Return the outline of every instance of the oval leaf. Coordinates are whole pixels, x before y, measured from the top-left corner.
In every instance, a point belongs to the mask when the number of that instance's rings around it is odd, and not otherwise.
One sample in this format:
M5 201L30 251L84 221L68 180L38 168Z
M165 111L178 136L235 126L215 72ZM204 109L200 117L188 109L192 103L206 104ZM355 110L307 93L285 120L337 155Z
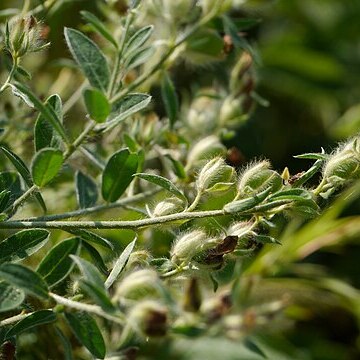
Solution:
M150 25L144 27L140 29L126 42L124 52L125 53L124 57L126 57L132 53L133 51L138 49L148 40L151 35L153 31L153 27L154 26Z
M49 310L40 310L33 313L21 320L13 326L11 328L6 334L6 338L10 338L14 336L18 335L32 328L37 326L51 323L56 321L56 315L53 311Z
M26 267L16 264L6 263L1 265L0 266L0 278L13 285L20 288L25 292L43 299L48 299L49 290L45 281L40 275Z
M88 313L84 312L76 312L72 313L65 313L65 317L70 327L74 334L80 342L82 344L97 358L104 359L106 353L106 349L104 340L100 331L95 321Z
M35 150L38 151L45 147L58 148L60 147L61 139L59 135L55 132L53 127L51 123L41 114L40 114L35 124L34 133ZM62 121L62 105L61 98L56 94L51 96L46 100L45 105L47 107L51 107L61 123Z
M132 252L135 246L137 238L136 238L130 243L129 243L120 256L116 262L111 272L105 282L105 286L107 289L111 287L114 282L118 277L122 271L125 267Z
M100 273L96 267L91 263L86 260L85 260L80 257L74 255L70 255L70 256L77 265L86 280L96 286L102 289L104 289L104 282L102 277Z
M102 178L102 195L105 200L109 202L113 202L119 199L133 179L133 176L137 170L138 162L138 158L137 154L131 153L127 147L113 154L106 165Z
M22 290L15 287L1 280L0 285L0 312L3 312L11 310L16 308L23 302L25 298L25 294Z
M81 229L71 229L73 230L68 230L66 231L70 233L78 236L84 240L90 242L94 243L107 248L113 250L114 248L113 244L110 241L99 235L89 231Z
M97 89L86 89L83 94L84 100L86 107L91 119L98 123L104 122L109 115L111 108L109 103L106 97L102 92Z
M62 166L63 162L63 155L61 151L56 149L49 148L45 148L36 153L32 163L31 169L33 177L34 183L40 187L42 187L49 183L56 176L60 170Z
M183 193L169 180L161 176L153 174L142 173L138 173L133 176L136 176L142 179L157 185L165 189L177 197L187 202L187 200Z
M83 172L78 171L75 176L77 200L80 208L85 208L92 207L96 202L98 197L98 193L97 184L89 177L82 173Z
M121 99L113 104L112 110L109 119L105 124L99 125L98 129L105 131L109 131L115 127L121 122L130 116L145 108L151 101L151 96L146 94L138 93L133 93L125 96Z
M89 81L91 85L99 89L105 93L109 84L110 72L105 56L94 42L82 33L74 29L69 28L65 28L65 38L72 55Z
M44 279L47 283L49 287L51 287L57 284L66 278L74 267L74 263L69 255L74 255L78 254L80 247L80 240L75 237L63 241L58 244L50 250L50 251L41 262L38 267L37 271Z
M21 231L7 238L0 243L0 263L7 262L13 262L20 261L26 258L40 249L48 240L49 236L49 232L45 230L39 229L30 229L28 230Z

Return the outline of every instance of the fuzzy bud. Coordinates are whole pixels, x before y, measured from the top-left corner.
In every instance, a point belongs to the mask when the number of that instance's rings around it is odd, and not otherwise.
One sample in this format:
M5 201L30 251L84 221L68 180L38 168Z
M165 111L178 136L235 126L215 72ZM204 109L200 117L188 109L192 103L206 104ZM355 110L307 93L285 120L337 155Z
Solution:
M166 200L159 202L155 207L153 211L152 216L155 217L167 215L176 213L182 211L184 208L184 203L181 199L177 198L173 197L175 198L170 198Z
M214 158L205 165L201 170L197 179L196 184L198 191L203 191L211 188L220 182L223 183L229 183L233 176L234 172L233 168L227 165L226 164L223 158Z
M131 311L129 315L129 323L144 336L157 337L166 335L168 325L167 323L168 315L166 307L154 301L144 301L135 305Z
M123 280L118 286L116 290L115 299L125 298L130 299L138 299L149 296L153 296L157 294L160 286L159 280L157 275L155 271L147 269L143 269L134 272L125 277Z
M242 221L244 222L235 222L232 224L230 226L227 230L227 233L232 236L236 236L240 239L244 236L246 236L252 228L253 224L250 222Z
M247 116L243 111L242 106L242 100L239 98L227 97L224 101L221 107L219 116L220 122L221 124L226 125L232 125L233 123L237 123L237 124L242 121L246 120Z
M188 233L181 235L175 242L172 249L171 254L171 260L176 263L191 261L194 257L199 256L205 251L210 249L216 247L219 240L214 238L210 238L204 231L200 230L195 230Z
M282 185L282 179L280 175L276 172L270 169L270 163L267 161L263 161L256 163L249 166L247 168L240 177L238 185L238 190L240 194L248 195L259 192L270 187L272 192L276 191L280 189Z
M225 146L221 143L218 137L214 135L212 135L198 141L189 152L187 162L187 167L190 168L196 166L210 158L215 156L224 155L226 150Z

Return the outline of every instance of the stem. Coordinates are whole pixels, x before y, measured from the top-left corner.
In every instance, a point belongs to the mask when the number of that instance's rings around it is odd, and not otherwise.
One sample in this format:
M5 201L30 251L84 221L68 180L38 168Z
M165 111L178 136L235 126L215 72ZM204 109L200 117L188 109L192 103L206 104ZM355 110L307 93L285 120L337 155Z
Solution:
M119 46L119 50L116 57L114 67L112 73L108 91L108 97L111 98L112 94L113 94L117 78L118 78L119 71L122 57L124 49L128 31L131 23L133 19L133 14L134 13L130 12L127 17L124 29L121 35L120 45Z
M0 222L0 229L25 229L32 228L55 229L69 230L80 229L135 229L161 224L175 222L181 220L187 220L201 218L230 215L221 210L216 210L192 212L185 212L152 218L148 218L136 220L124 221L99 221L101 220L93 221L51 221L53 222L45 221L6 221Z
M111 321L119 324L124 325L125 320L125 316L122 314L117 312L116 315L117 316L111 315L103 311L100 306L82 303L68 299L66 298L53 293L49 293L50 296L59 304L78 310L83 311L97 315Z
M5 213L9 214L10 213L16 211L16 209L24 203L34 192L38 190L38 186L34 185L33 185L25 192L10 206L5 210Z
M78 216L82 216L87 215L98 212L127 206L128 204L146 199L151 196L161 191L162 190L152 190L126 198L120 200L114 203L104 205L100 205L84 209L81 209L64 213L44 216L40 217L23 220L18 221L51 221L65 219Z
M188 207L186 211L189 212L193 211L197 206L198 205L203 194L203 192L202 191L198 191L198 192L192 204Z
M6 80L2 86L1 86L0 90L0 94L7 88L11 81L16 71L19 61L19 60L16 56L14 59L13 57L13 62L12 67Z
M0 329L4 326L6 326L19 321L33 314L35 312L31 312L29 313L22 314L24 313L22 313L8 318L1 321L0 322Z
M84 154L82 155L86 156L99 170L104 171L105 167L105 164L98 159L86 148L82 146L78 149Z
M64 161L66 160L75 152L85 139L88 134L93 130L96 124L94 121L91 121L85 128L83 131L68 148L64 155Z
M135 89L149 78L158 71L160 70L165 62L178 47L183 43L194 33L200 28L208 22L215 16L218 9L215 7L213 11L212 11L199 22L194 25L178 38L174 45L161 57L158 63L151 68L148 72L141 75L125 89L121 92L114 96L109 102L113 103L117 101L130 92Z
M84 89L88 83L88 82L86 79L80 86L63 105L63 114L66 114L75 104L79 99L81 96Z
M185 270L187 270L190 268L187 266L181 265L176 268L172 270L167 272L167 273L161 275L161 278L168 278L178 274Z

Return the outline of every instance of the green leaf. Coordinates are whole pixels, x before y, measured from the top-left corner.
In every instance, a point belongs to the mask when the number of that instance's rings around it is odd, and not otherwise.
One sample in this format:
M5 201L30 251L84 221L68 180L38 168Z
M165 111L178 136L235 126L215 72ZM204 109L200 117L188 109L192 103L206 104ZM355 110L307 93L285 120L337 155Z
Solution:
M322 160L326 160L329 156L328 154L322 153L305 153L303 154L302 154L294 156L294 158L301 159L307 159Z
M61 139L59 135L55 132L53 127L51 123L41 114L37 118L34 129L35 146L35 150L38 151L45 147L58 148L60 147ZM61 98L56 94L52 95L46 100L45 105L47 107L51 107L59 120L62 124L62 105Z
M80 248L80 239L76 237L64 240L52 248L42 260L37 269L37 271L44 279L47 283L50 288L57 284L63 280L69 275L72 270L74 266L74 262L69 255L78 255Z
M292 189L280 191L270 196L269 195L268 201L281 200L288 200L295 201L308 200L312 199L310 192L304 189L298 188L292 188Z
M7 238L0 243L0 263L7 262L15 262L23 260L37 251L43 246L45 245L48 240L49 236L49 232L47 230L39 229L30 229L21 231Z
M126 61L124 65L124 68L128 71L141 65L145 63L155 52L155 48L153 47L148 47L143 49L139 49L131 53Z
M32 78L31 74L23 67L19 65L18 65L16 69L16 74L19 75L20 75L24 77L29 80Z
M8 190L16 197L17 197L21 195L21 188L20 179L17 172L11 171L5 171L0 173L0 191L7 190Z
M26 184L28 187L32 187L34 185L30 172L24 162L15 154L8 149L2 146L0 146L0 148L18 171L24 180ZM46 211L46 206L44 201L40 193L36 192L35 196L38 202L44 211L45 213Z
M176 93L175 88L170 78L167 73L164 74L162 83L161 88L162 99L165 107L165 109L171 125L172 128L176 120L179 109L179 105L178 98Z
M97 184L91 178L79 171L77 171L75 176L77 200L80 208L86 208L91 207L95 205L98 197L98 193Z
M256 235L256 237L254 237L254 240L257 242L265 244L267 243L280 244L281 246L281 242L278 240L270 236L264 235Z
M133 179L133 176L137 170L138 162L138 158L137 154L131 153L127 147L113 154L106 165L105 169L102 176L102 195L104 199L109 202L113 202L119 199Z
M26 267L16 264L6 263L1 265L0 266L0 278L13 285L32 295L36 296L43 299L48 299L49 290L45 281L40 275Z
M69 143L68 142L67 136L63 126L57 114L51 106L45 106L30 89L24 85L20 83L15 83L13 86L19 91L27 96L29 100L33 103L33 108L34 106L53 127L65 142Z
M110 76L110 71L105 56L94 42L82 33L74 29L69 28L65 28L65 38L68 46L74 58L89 81L92 86L99 89L105 93L108 87Z
M7 190L4 190L0 192L0 212L4 211L10 205L11 193L11 192ZM1 242L0 244L1 246Z
M122 271L125 267L132 252L135 246L137 238L135 238L132 242L128 244L116 262L111 272L105 282L105 288L109 289L117 278L118 278Z
M89 231L81 229L71 229L73 230L68 230L66 231L70 233L80 237L84 240L87 241L100 245L111 250L115 249L113 245L110 241L99 235Z
M16 308L23 302L25 298L25 294L22 290L15 287L1 280L0 285L0 312L5 312Z
M140 29L126 42L124 52L124 57L126 57L130 55L133 51L138 49L148 40L151 35L153 31L153 27L151 24L150 26L146 26Z
M74 255L70 255L70 256L75 263L76 263L79 268L85 279L96 286L100 288L105 289L104 285L104 281L100 273L96 267L91 263L79 257Z
M185 169L183 165L180 161L174 159L171 155L167 154L164 156L171 161L172 169L177 177L181 179L185 179L186 177L186 173Z
M109 103L106 97L100 90L96 89L86 89L83 94L86 107L91 119L98 123L103 123L109 115L111 108Z
M34 327L55 322L57 318L55 313L50 310L40 310L31 314L18 322L13 326L10 329L6 334L6 338L10 338L18 335Z
M104 340L100 331L95 321L88 313L84 312L75 312L73 313L65 313L65 317L70 327L74 334L81 343L97 358L104 359L106 353L106 349Z
M109 296L105 290L95 285L89 281L88 280L80 279L79 281L79 285L82 290L96 303L105 311L108 312L114 312L115 308L110 299Z
M82 247L90 256L93 261L94 264L102 274L107 275L108 275L109 272L100 254L97 250L96 248L95 248L87 242L85 241L82 242Z
M61 168L63 164L63 155L61 151L57 149L47 148L43 148L37 153L35 155L33 159L31 169L33 177L34 182L37 186L42 187L47 184L56 177Z
M169 180L161 176L153 174L142 173L138 173L133 176L136 176L142 179L157 185L163 188L171 193L177 197L187 202L187 200L183 193Z
M105 131L109 131L115 127L120 123L130 116L145 108L149 104L151 100L151 96L146 94L138 93L133 93L125 96L121 99L113 104L112 110L108 121L102 125L98 125L98 129Z
M35 107L34 103L33 103L28 95L20 90L18 87L12 84L9 84L12 90L12 93L17 97L18 97L25 102L26 105L32 108L34 108Z
M84 19L88 21L95 31L96 31L112 44L113 44L115 48L119 48L116 41L111 34L104 25L101 20L91 13L87 11L80 11L80 12Z
M56 326L55 327L55 331L59 338L63 348L64 356L64 360L73 360L72 351L72 346L69 340L64 334L61 330L61 329Z
M304 173L299 176L293 183L292 186L297 187L297 186L301 186L313 177L316 173L320 171L323 165L324 161L325 160L319 159L313 165L313 166Z

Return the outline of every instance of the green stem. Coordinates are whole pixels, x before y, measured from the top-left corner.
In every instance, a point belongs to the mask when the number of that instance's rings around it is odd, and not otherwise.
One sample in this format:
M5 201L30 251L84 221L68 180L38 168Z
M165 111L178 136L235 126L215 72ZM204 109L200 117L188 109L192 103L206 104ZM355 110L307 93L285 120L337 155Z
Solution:
M5 210L5 213L8 214L17 210L34 192L38 191L38 186L34 185L33 185L25 192L11 205Z
M112 73L108 91L108 96L110 99L113 94L115 87L117 78L118 78L121 61L124 49L128 31L134 16L133 12L130 12L127 17L124 29L121 35L121 38L118 52L116 57L115 62Z
M48 294L59 304L78 310L88 312L104 318L111 321L119 324L124 325L125 321L125 316L122 314L117 312L116 315L111 315L103 311L100 306L82 303L68 299L66 298L53 293Z
M6 80L2 86L1 86L0 90L0 94L8 87L15 73L19 63L19 59L14 57L12 67Z
M174 222L182 220L211 217L224 216L229 215L222 210L211 210L209 211L185 212L162 216L154 218L148 218L136 220L124 221L103 221L99 220L95 221L23 221L6 221L0 222L0 229L27 229L32 228L55 229L69 230L80 229L137 229L150 226Z
M203 194L203 192L202 191L198 191L198 192L194 200L190 206L186 209L187 212L191 212L192 211L196 208L200 201Z
M102 211L104 211L121 207L125 207L129 204L146 199L153 195L157 193L162 190L153 190L122 199L114 203L104 205L100 205L84 209L81 209L60 214L49 215L40 217L23 220L18 221L51 221L65 219L79 216L83 216Z

